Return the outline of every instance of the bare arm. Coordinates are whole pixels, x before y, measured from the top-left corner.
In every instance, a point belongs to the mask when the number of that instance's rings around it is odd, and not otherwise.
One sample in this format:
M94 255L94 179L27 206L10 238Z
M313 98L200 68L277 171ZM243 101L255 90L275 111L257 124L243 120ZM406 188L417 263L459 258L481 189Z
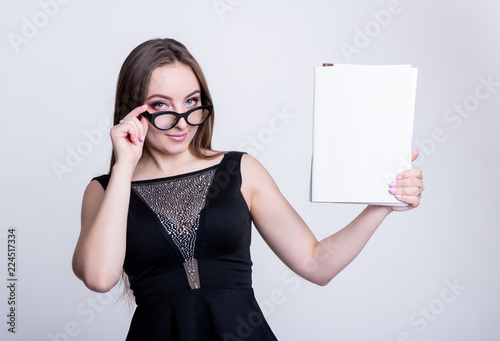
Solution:
M297 274L306 279L319 285L325 285L353 260L363 248L377 228L392 210L382 206L368 206L350 223L341 230L322 240L318 241L306 224L281 194L273 179L260 163L250 156L244 155L242 162L242 174L243 180L242 191L248 203L256 227L266 242L282 261Z
M125 169L114 167L106 192L102 187L100 183L94 180L88 186L85 192L82 204L81 221L81 233L76 246L73 258L73 269L77 277L81 279L89 289L99 292L107 292L120 280L125 255L127 214L129 205L131 174Z
M81 220L81 232L74 252L72 264L74 273L82 280L89 289L99 292L107 292L118 282L121 277L126 248L126 232L131 186L131 179L137 163L142 154L144 137L148 126L144 117L140 121L136 118L144 111L144 107L138 107L132 111L123 119L124 123L113 127L111 133L116 162L113 167L109 183L106 190L96 181L91 181L84 194L82 205Z

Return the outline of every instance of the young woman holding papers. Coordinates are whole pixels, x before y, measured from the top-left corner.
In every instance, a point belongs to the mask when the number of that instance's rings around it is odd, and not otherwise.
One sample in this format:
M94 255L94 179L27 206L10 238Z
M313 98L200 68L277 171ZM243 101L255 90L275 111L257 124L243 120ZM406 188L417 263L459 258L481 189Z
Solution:
M424 185L421 171L417 168L404 171L386 188L408 207L369 206L342 230L320 241L282 195L269 173L255 158L244 153L213 151L211 145L214 111L211 96L199 65L183 45L173 39L156 39L145 42L134 49L125 61L119 75L113 126L111 132L114 156L109 174L95 178L89 184L83 196L81 233L74 252L73 267L75 273L92 291L107 292L117 284L124 272L130 283L137 305L126 340L276 340L255 300L251 284L250 235L252 222L276 255L291 269L303 278L319 285L325 285L356 257L380 224L391 212L410 210L419 206ZM241 317L248 321L251 330L241 328ZM313 269L307 266L312 257L319 265ZM419 152L413 152L414 160Z

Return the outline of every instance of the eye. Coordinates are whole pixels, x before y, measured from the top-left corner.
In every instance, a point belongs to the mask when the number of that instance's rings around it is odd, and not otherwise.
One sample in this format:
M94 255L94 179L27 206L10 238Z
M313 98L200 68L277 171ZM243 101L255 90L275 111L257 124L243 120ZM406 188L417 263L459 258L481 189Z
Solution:
M195 106L199 103L200 99L197 97L194 97L187 99L185 103L188 106Z
M159 101L155 102L150 104L150 105L153 109L161 111L167 109L168 105L166 103Z

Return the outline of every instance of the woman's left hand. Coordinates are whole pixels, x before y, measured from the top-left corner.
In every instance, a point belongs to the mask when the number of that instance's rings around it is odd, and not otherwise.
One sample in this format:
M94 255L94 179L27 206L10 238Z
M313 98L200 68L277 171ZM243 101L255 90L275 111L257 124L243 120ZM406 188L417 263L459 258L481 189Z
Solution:
M408 206L386 206L389 211L405 211L413 209L419 206L420 202L425 186L423 183L423 178L422 171L418 168L412 168L398 174L395 180L389 184L390 187L389 192L395 196L400 201L408 203ZM412 162L419 156L419 150L414 150L411 155Z

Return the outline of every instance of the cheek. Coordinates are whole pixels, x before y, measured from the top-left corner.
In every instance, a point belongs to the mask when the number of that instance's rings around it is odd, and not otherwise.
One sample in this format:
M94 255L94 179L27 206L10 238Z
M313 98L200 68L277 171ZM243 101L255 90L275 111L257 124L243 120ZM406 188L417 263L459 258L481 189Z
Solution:
M199 127L200 126L191 127L194 128L190 131L189 136L190 141L188 142L191 142L195 137L198 131Z
M166 140L165 132L161 131L157 129L152 126L150 126L146 135L145 140L145 144L154 146L158 146L164 143Z
M147 140L156 139L157 137L161 132L150 124L148 130L146 134L146 142Z
M191 133L193 137L195 136L199 128L199 126L195 126L193 127L192 125L191 129L192 128L190 133Z

